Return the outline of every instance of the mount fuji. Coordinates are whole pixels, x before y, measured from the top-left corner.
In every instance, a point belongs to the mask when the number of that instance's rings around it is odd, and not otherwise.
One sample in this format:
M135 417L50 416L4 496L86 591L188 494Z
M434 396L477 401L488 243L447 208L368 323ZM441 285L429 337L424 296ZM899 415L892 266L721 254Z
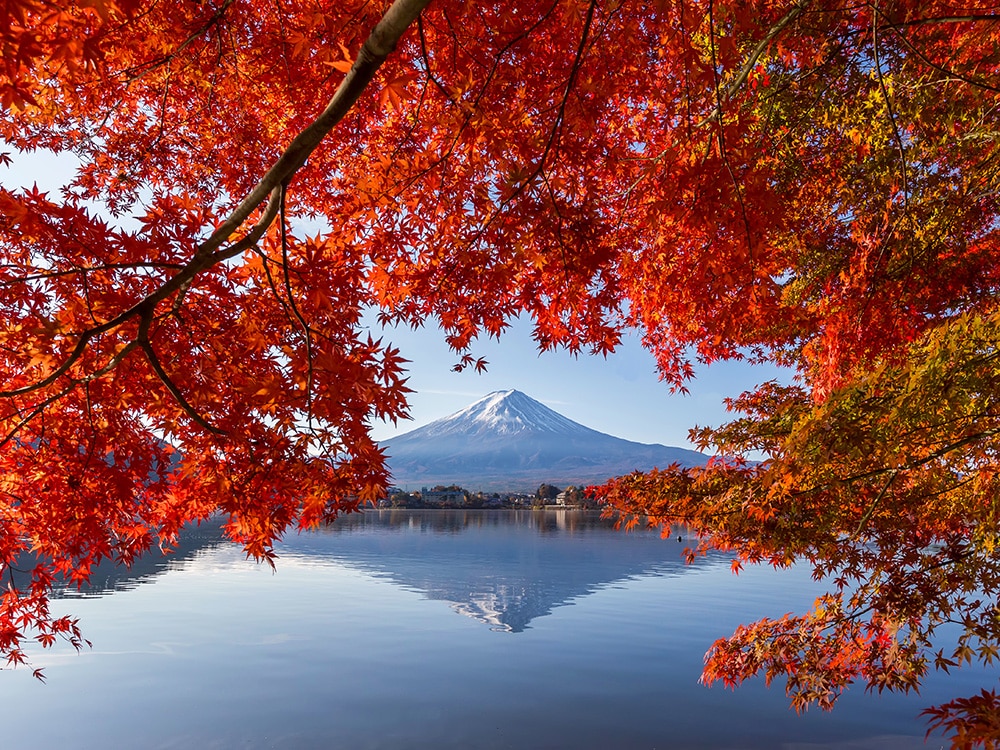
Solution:
M628 441L599 432L571 420L517 390L492 392L461 411L384 442L393 484L408 489L426 486L458 484L472 490L511 491L534 491L542 482L579 485L599 482L637 470L647 470L676 463L686 466L703 465L708 457L692 450Z

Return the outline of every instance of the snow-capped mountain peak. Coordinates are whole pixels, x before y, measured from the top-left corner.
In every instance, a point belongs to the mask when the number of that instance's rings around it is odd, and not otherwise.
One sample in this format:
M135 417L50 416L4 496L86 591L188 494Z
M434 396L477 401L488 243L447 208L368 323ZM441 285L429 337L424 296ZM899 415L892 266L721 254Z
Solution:
M672 464L702 465L708 457L686 449L637 443L610 436L574 422L517 390L492 392L458 412L383 442L394 481L400 486L425 486L457 484L473 489L532 490L542 482L580 485L605 481L610 477Z
M496 391L488 394L464 409L449 416L431 423L424 428L426 436L441 436L460 433L470 435L480 434L513 435L526 433L585 434L593 431L561 415L519 391L512 390Z

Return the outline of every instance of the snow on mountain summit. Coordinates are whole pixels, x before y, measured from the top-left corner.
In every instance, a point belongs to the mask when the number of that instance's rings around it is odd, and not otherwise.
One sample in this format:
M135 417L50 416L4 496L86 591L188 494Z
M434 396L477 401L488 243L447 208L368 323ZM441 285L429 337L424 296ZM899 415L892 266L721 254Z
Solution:
M492 392L460 411L431 423L422 429L425 437L437 437L457 434L474 435L484 434L503 435L514 435L526 433L589 434L594 431L561 415L519 391L511 390Z

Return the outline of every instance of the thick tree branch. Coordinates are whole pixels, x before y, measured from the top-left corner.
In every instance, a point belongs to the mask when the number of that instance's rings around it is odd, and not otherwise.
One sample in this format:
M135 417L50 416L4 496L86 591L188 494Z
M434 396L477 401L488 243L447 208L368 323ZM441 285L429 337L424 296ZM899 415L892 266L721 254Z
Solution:
M345 116L371 81L378 69L395 47L404 32L431 0L395 0L364 43L352 67L322 113L296 137L250 193L199 247L191 261L180 271L160 286L157 290L114 318L83 332L65 361L55 370L42 380L21 388L0 392L0 398L12 397L47 387L67 373L82 356L93 338L120 326L136 316L150 316L156 305L187 286L197 274L254 246L273 221L278 212L281 188L306 161L322 140ZM268 203L263 215L249 232L240 241L219 250L266 199Z
M295 138L257 185L216 230L199 248L198 257L215 253L273 190L290 179L305 162L322 140L344 117L371 81L375 73L395 47L404 32L431 0L396 0L363 44L353 65L323 112Z

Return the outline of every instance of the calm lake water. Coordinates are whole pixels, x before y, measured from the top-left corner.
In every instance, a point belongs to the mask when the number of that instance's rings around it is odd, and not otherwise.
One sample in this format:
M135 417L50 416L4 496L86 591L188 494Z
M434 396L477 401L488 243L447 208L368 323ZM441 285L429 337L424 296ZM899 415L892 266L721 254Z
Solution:
M48 682L42 685L26 670L0 671L2 748L177 748L310 748L380 750L531 748L613 749L690 748L878 749L942 747L939 735L925 743L921 708L995 684L997 675L970 669L932 679L918 696L846 694L832 714L813 710L799 717L789 710L782 690L751 683L734 692L697 683L704 653L714 639L727 634L742 620L806 608L819 590L805 570L751 569L734 578L724 557L683 566L680 553L688 543L650 533L617 533L595 517L574 511L376 511L343 519L330 529L291 536L280 546L277 573L246 560L239 549L221 541L215 528L198 528L171 558L144 561L132 572L102 571L92 591L66 593L53 609L77 614L93 648L78 654L68 649L40 652L34 662L45 669Z

